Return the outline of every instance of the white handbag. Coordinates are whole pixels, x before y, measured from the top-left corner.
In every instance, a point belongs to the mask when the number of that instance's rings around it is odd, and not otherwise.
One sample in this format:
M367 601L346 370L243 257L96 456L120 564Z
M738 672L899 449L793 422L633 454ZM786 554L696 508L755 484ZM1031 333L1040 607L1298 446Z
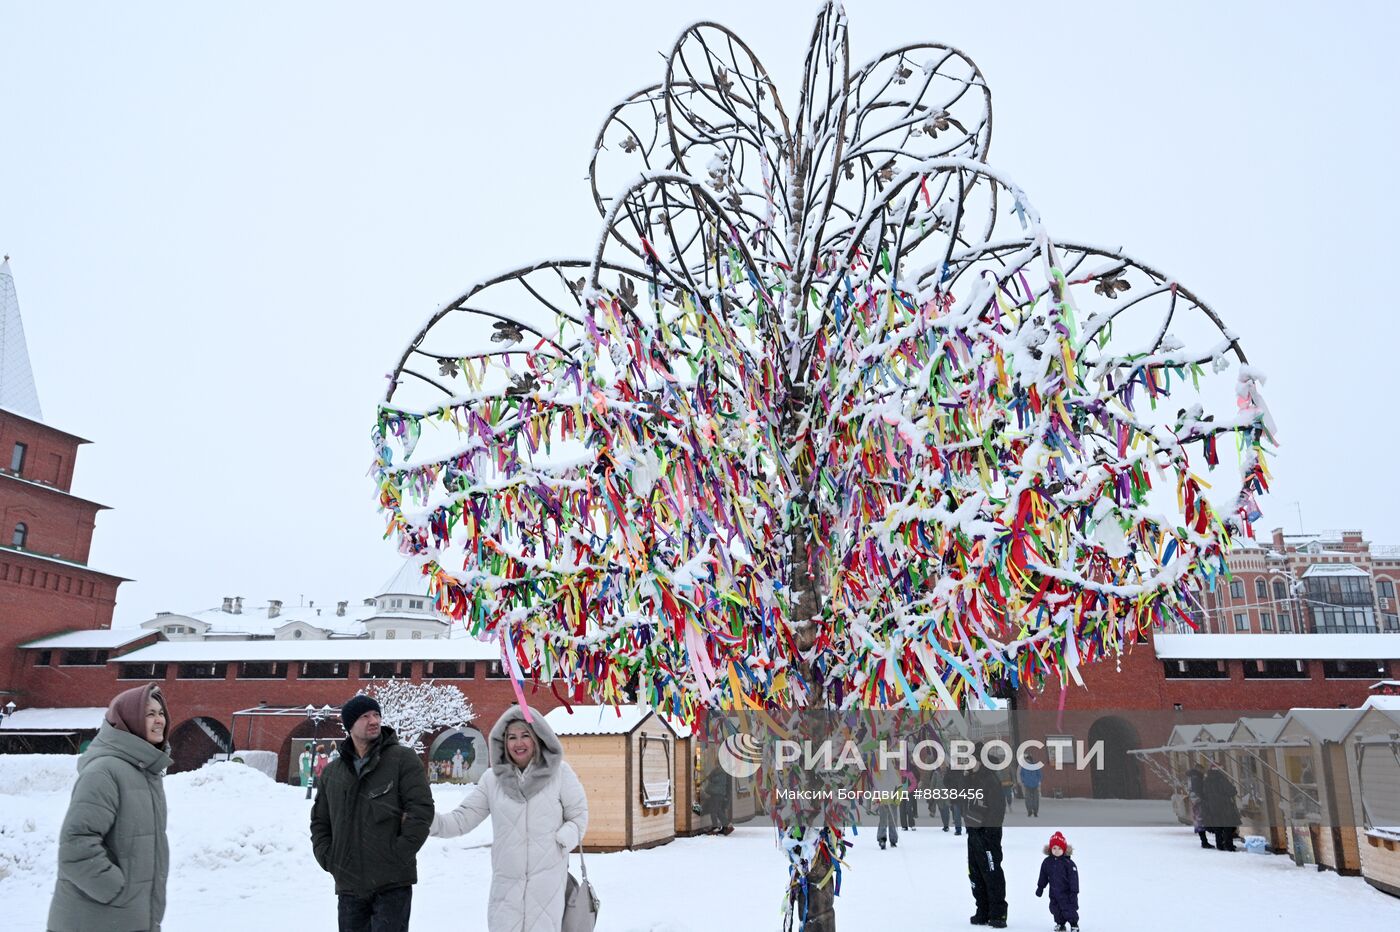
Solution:
M578 849L582 871L582 881L577 880L570 871L567 878L566 897L561 932L591 932L595 929L599 907L599 899L588 878L582 847Z

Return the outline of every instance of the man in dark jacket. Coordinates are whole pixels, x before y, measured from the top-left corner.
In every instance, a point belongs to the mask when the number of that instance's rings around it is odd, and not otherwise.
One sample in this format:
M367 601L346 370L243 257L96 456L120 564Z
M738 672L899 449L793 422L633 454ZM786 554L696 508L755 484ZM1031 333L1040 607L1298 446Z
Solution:
M1217 763L1212 763L1203 780L1203 820L1207 829L1214 834L1217 850L1234 851L1234 839L1241 821L1236 799L1237 790L1234 784Z
M1007 916L1006 884L1002 864L1002 826L1004 821L1006 802L998 774L983 764L984 747L980 743L975 749L973 769L952 773L948 784L957 791L967 829L967 844L969 875L977 911L969 920L974 925L987 925L993 928L1005 928Z
M311 834L316 860L335 878L340 932L407 932L413 886L416 882L416 853L425 842L435 810L424 767L417 754L399 743L391 727L382 726L380 707L373 698L357 694L342 707L342 720L349 737L341 743L339 757L327 765L316 782L317 792L311 815Z

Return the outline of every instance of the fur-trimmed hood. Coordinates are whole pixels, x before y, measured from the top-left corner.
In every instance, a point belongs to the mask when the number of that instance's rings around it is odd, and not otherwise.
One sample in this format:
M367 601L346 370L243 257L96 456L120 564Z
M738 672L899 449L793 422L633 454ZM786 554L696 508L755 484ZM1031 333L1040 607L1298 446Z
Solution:
M1070 857L1073 853L1073 846L1066 843L1062 857ZM1049 856L1051 855L1051 846L1048 844L1043 847L1042 851L1044 855Z
M491 730L488 741L491 768L502 788L507 794L520 801L535 795L558 769L563 757L563 749L558 737L540 712L529 706L530 720L526 721L525 708L513 704L498 720ZM511 724L518 721L527 724L535 735L537 748L537 757L522 771L510 760L505 744L506 731Z

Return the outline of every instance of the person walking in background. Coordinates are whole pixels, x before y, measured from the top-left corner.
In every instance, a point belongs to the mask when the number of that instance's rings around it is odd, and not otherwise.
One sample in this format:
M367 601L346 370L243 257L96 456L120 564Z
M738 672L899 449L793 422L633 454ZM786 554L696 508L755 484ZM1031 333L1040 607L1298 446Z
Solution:
M899 821L900 829L906 831L916 831L917 811L917 800L914 794L919 787L919 774L913 769L901 770L902 788L905 792L899 803Z
M313 743L307 742L304 746L304 751L299 755L298 764L300 781L306 789L305 799L312 799L312 773L314 760Z
M955 836L962 836L963 828L961 800L953 794L955 783L952 772L942 768L929 769L928 786L932 796L929 801L930 817L936 804L943 831L948 832L951 824L955 826Z
M1079 915L1078 906L1079 880L1077 868L1070 856L1073 850L1061 832L1055 832L1043 850L1046 855L1042 863L1035 895L1040 898L1048 887L1050 893L1049 906L1055 925L1056 932L1065 932L1067 923L1072 932L1079 932Z
M969 877L977 910L970 919L971 924L1005 929L1007 918L1006 882L1002 866L1002 834L1006 803L1001 781L983 760L984 748L980 743L975 748L972 768L955 775L950 783L960 795L967 828L967 846Z
M530 707L528 722L525 710L515 704L496 723L489 736L490 767L455 810L433 817L431 835L438 837L455 837L467 833L491 815L493 832L491 848L492 875L487 914L488 932L557 932L561 928L568 877L568 854L581 843L588 825L588 806L584 789L564 757L559 739L540 713Z
M1186 772L1188 801L1191 813L1193 830L1199 838L1201 848L1212 849L1212 844L1208 839L1203 818L1204 808L1204 772L1197 766L1193 766Z
M1235 852L1234 839L1241 821L1236 801L1237 788L1217 762L1212 762L1203 780L1203 817L1206 827L1214 834L1216 849Z
M727 835L733 832L733 785L731 776L716 763L707 776L701 789L702 811L708 813L711 819L711 833Z
M873 782L873 788L876 793L875 806L878 819L877 840L880 849L885 850L888 841L889 847L897 847L899 831L897 824L901 801L901 794L903 783L900 772L892 767L881 767L876 772Z
M169 854L166 829L167 811L162 777L171 762L166 736L169 715L159 686L151 684L122 691L111 701L98 734L78 761L79 773L60 832L58 875L47 922L50 932L92 932L97 929L159 932L165 909Z
M1025 758L1026 762L1019 767L1018 776L1022 787L1027 817L1038 817L1039 813L1044 765L1038 761L1034 753L1030 751Z
M413 886L416 882L416 854L427 838L435 809L425 769L416 752L399 743L392 727L382 725L380 705L370 696L356 695L343 705L340 716L348 737L341 743L339 756L327 763L316 780L317 791L311 814L311 838L316 862L334 877L340 932L405 932L409 927Z

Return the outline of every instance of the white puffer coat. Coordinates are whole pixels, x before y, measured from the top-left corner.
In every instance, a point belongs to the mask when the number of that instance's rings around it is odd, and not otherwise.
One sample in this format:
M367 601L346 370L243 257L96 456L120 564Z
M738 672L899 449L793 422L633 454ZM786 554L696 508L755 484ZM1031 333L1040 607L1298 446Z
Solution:
M526 719L520 706L512 706L493 727L489 739L491 767L455 810L434 815L430 835L450 838L469 832L490 815L493 824L492 879L488 908L488 932L558 932L561 926L567 880L568 855L582 839L589 818L584 788L563 757L559 739L538 711L530 710L540 756L522 772L510 761L505 749L505 732L510 723Z

